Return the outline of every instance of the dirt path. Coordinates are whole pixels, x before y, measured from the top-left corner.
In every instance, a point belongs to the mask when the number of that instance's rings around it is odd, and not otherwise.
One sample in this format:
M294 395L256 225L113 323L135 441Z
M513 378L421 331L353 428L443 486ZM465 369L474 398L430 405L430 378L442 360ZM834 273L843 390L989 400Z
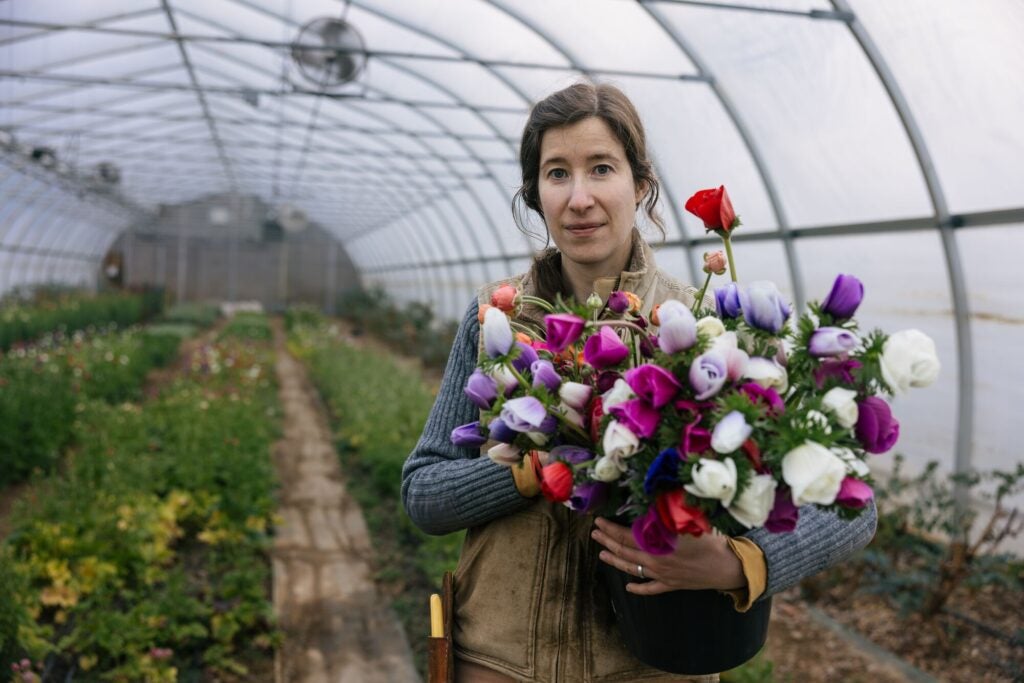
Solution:
M279 321L274 321L276 368L285 425L283 439L275 445L275 466L281 486L278 511L281 518L273 550L274 580L274 607L286 637L274 664L278 683L411 683L419 681L403 630L390 608L378 595L369 566L372 552L362 512L346 492L326 416L306 375L304 367L287 352Z

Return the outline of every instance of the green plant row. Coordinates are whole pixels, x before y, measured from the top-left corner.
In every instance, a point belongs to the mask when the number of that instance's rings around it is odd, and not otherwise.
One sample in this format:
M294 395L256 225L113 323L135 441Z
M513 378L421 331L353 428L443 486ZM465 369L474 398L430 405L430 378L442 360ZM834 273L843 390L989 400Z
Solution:
M168 323L177 323L190 324L200 328L206 328L211 326L216 322L220 315L217 305L209 303L197 302L187 302L172 306L163 312L159 320Z
M289 313L289 349L307 364L312 380L330 410L338 450L349 491L361 506L376 547L378 579L393 598L392 603L404 625L421 671L425 665L425 636L429 631L427 598L431 592L439 592L442 573L455 567L463 537L462 532L441 537L429 536L415 528L404 513L400 498L401 470L406 457L416 443L435 398L418 372L399 365L386 351L349 346L339 338L336 330L317 314L307 310Z
M74 406L85 399L97 399L113 403L140 398L145 375L151 368L163 366L174 356L183 338L194 333L194 328L159 326L147 329L134 328L121 332L102 333L89 336L79 332L62 342L50 342L31 347L16 349L0 359L0 487L27 479L35 469L51 472L61 450L71 439Z
M272 337L272 332L266 315L260 313L240 312L233 315L227 323L221 333L221 338L233 337L258 341L269 341Z
M404 355L420 358L427 366L442 367L447 359L457 327L455 322L442 323L436 320L430 304L414 301L400 307L393 302L385 290L378 288L369 290L356 289L345 292L339 298L337 304L340 315L353 324L356 332L364 331L385 342L394 350Z
M45 671L44 680L108 681L249 680L267 676L269 656L279 639L268 597L270 575L267 556L274 503L270 446L280 431L270 347L233 338L198 348L184 366L183 376L150 402L114 405L98 400L80 401L73 423L74 446L61 475L36 483L33 502L19 510L0 559L0 661L4 666L25 656Z
M123 328L149 319L161 311L163 299L163 289L148 289L138 294L108 294L97 296L85 296L69 292L28 303L16 300L9 301L0 306L0 351L4 351L19 343L27 343L50 333L61 333L68 334L91 327L105 326L113 323Z

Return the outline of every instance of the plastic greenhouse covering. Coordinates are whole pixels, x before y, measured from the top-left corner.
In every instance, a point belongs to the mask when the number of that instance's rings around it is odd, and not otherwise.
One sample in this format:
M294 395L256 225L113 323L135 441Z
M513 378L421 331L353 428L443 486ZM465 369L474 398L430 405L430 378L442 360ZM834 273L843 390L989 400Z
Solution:
M2 0L0 9L0 293L32 284L59 282L95 287L107 249L127 233L142 233L168 209L213 197L256 198L270 206L296 206L332 237L364 286L381 285L398 301L428 300L445 319L459 317L480 284L524 270L538 243L516 231L509 205L518 185L518 140L530 103L581 78L617 84L634 100L645 122L663 190L667 236L657 243L659 265L686 282L699 279L701 255L715 240L680 205L695 189L726 184L744 224L735 241L746 279L771 279L797 304L824 296L836 272L856 273L868 290L860 323L892 330L916 326L936 340L944 369L937 386L898 407L903 425L901 449L913 463L937 457L945 470L1011 468L1020 458L1014 425L1024 398L1024 302L1019 260L1024 247L1024 6L1019 0L375 0ZM291 51L304 26L319 17L342 18L362 35L365 67L351 82L323 89L300 74ZM90 172L102 163L118 169L119 183L99 188Z

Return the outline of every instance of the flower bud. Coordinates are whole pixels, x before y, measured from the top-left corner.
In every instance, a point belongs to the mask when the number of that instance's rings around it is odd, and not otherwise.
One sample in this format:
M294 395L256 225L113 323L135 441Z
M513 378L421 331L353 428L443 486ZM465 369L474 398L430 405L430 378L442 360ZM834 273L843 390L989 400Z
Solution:
M720 500L724 506L728 507L731 503L736 491L737 481L737 472L735 462L730 458L726 458L722 461L700 458L691 471L692 483L684 485L685 489L695 496Z
M863 299L864 287L860 280L851 275L839 274L836 278L830 291L821 304L821 310L837 319L846 319L851 318Z
M600 296L596 292L592 292L589 296L586 301L586 305L590 310L594 311L598 311L602 309L604 304Z
M496 307L506 314L510 313L515 309L515 305L519 294L518 290L510 284L500 286L492 295L490 302L492 306Z
M727 265L725 253L720 250L712 252L705 252L703 255L704 264L702 269L706 273L719 275L723 275L726 271Z
M697 333L709 339L713 339L721 335L726 331L723 323L719 318L712 316L705 316L696 322Z
M629 309L629 301L625 292L617 290L609 294L608 303L608 308L612 311L618 314L623 314Z
M496 358L507 354L511 348L514 340L510 324L506 315L499 309L492 307L486 311L482 328L485 350L490 358Z

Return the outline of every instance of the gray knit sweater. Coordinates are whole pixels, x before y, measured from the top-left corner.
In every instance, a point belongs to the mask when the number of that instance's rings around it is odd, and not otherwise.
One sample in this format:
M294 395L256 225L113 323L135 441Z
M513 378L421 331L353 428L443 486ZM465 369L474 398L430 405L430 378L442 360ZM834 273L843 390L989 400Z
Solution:
M474 301L467 310L454 342L438 396L417 445L403 467L402 496L406 511L414 523L425 532L440 535L482 524L526 507L530 500L520 495L507 468L494 463L474 449L455 447L450 440L451 431L456 427L478 419L478 409L462 392L477 363L479 325L477 318L478 304ZM746 533L764 552L768 577L764 598L792 586L801 580L841 561L868 543L874 535L877 516L873 504L855 520L848 522L812 506L802 508L797 528L793 532L774 534L760 528Z

